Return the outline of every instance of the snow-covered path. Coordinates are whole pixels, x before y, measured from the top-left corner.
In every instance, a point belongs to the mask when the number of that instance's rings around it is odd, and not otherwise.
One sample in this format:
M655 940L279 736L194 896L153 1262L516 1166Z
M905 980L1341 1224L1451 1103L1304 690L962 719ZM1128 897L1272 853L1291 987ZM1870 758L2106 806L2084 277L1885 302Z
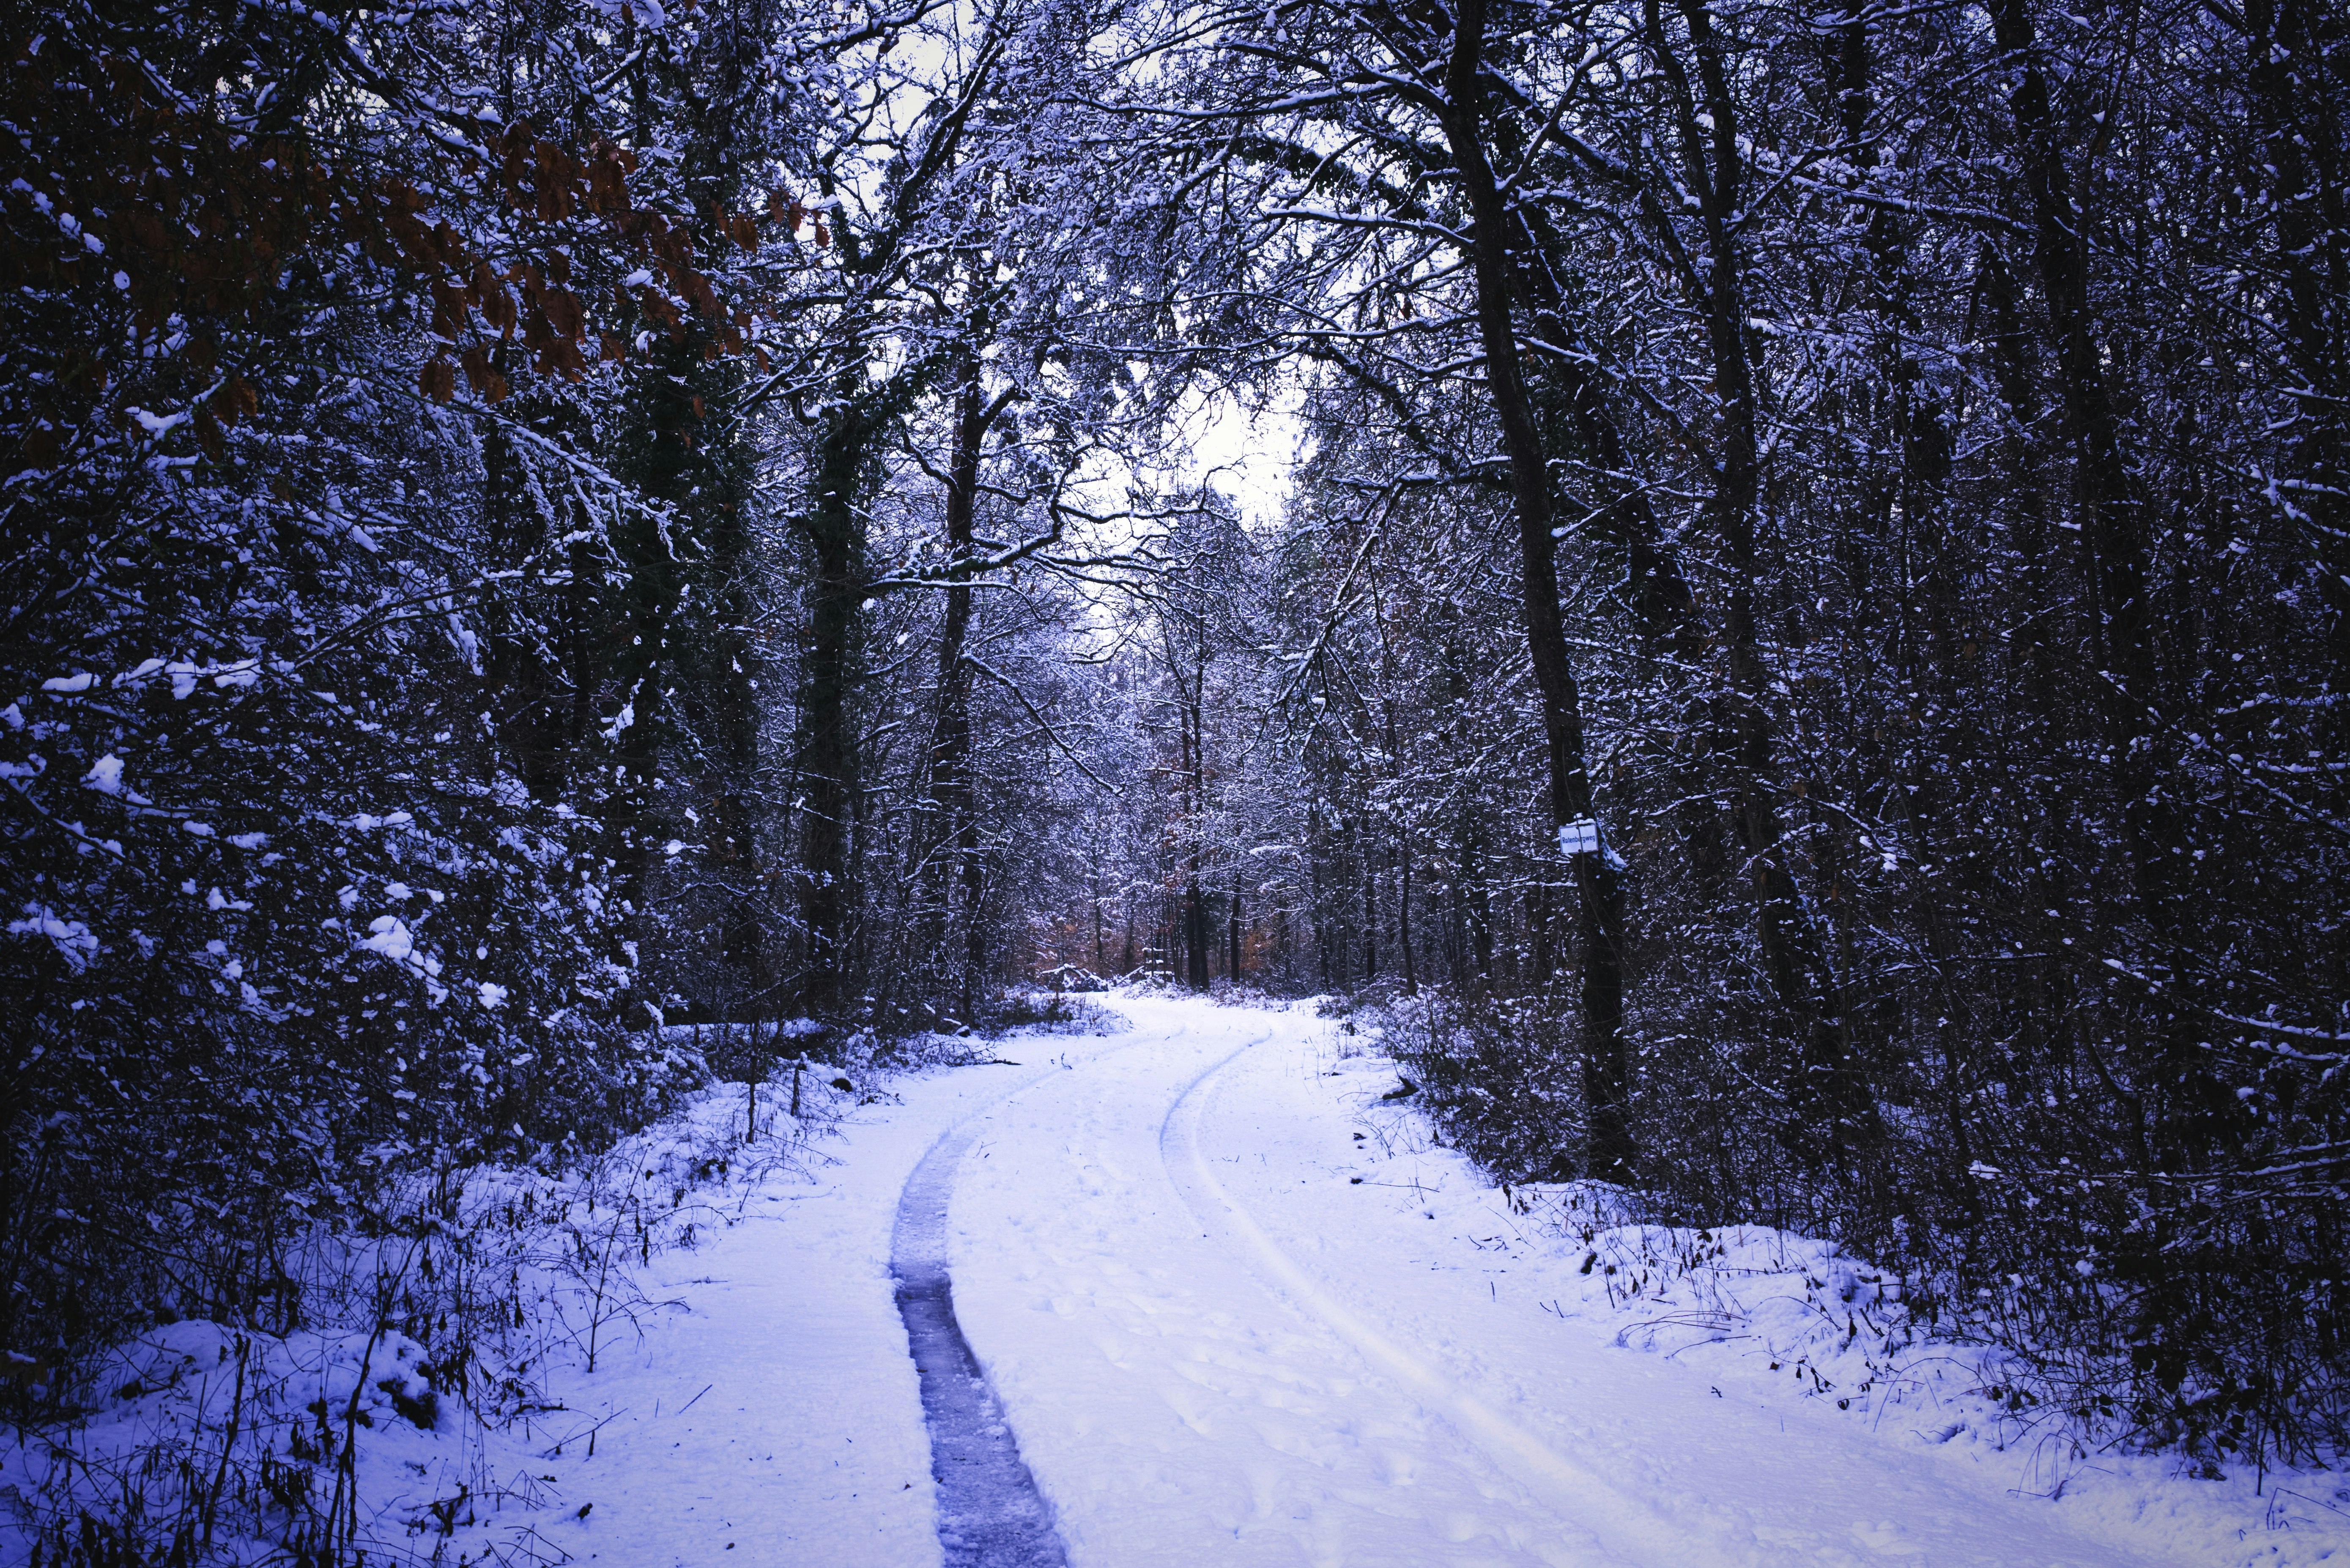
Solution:
M1623 1350L1458 1263L1459 1238L1437 1234L1408 1188L1357 1182L1374 1158L1357 1151L1354 1109L1393 1079L1347 1074L1303 1018L1141 1000L1126 1003L1139 1029L1089 1063L1022 1089L984 1112L952 1206L956 1306L1080 1564L1836 1564L1910 1556L1939 1564L2116 1564L2145 1561L2116 1544L2074 1538L2048 1505L1937 1470L1845 1420L1731 1402L1662 1358Z
M893 1215L946 1197L944 1231L921 1243L950 1264L952 1308L1076 1568L1164 1565L1780 1564L2117 1565L2218 1562L2213 1520L2022 1496L2025 1457L1896 1440L1857 1417L1749 1382L1722 1388L1669 1357L1616 1347L1609 1325L1549 1312L1519 1255L1485 1248L1430 1190L1471 1179L1449 1150L1399 1157L1359 1134L1393 1070L1348 1053L1315 1017L1149 998L1117 1002L1135 1027L1117 1036L1024 1039L1005 1048L1020 1064L947 1072L900 1085L904 1101L856 1124L818 1189L767 1205L777 1223L739 1227L677 1268L691 1311L615 1374L607 1394L637 1411L717 1379L723 1388L676 1430L611 1428L611 1506L552 1535L577 1556L648 1564L745 1561L879 1568L941 1562L938 1535L969 1524L932 1487L920 1394L888 1272ZM2273 1561L2262 1542L2229 1541L2231 1559Z

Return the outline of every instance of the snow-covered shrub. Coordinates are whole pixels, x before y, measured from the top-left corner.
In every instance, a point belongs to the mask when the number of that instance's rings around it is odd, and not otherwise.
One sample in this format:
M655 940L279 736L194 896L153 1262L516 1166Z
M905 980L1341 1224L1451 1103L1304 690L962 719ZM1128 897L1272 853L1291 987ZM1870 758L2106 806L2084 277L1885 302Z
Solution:
M26 346L0 383L0 419L12 450L0 569L10 628L0 643L0 985L11 998L0 1170L0 1349L32 1372L0 1385L5 1415L36 1420L94 1397L94 1355L159 1321L192 1317L282 1335L304 1325L293 1238L401 1223L408 1181L496 1159L575 1160L660 1114L702 1071L647 1034L641 784L629 782L613 659L599 628L634 579L626 549L660 528L643 498L596 461L595 418L613 387L585 380L569 266L618 275L629 242L601 218L626 192L617 151L595 153L603 194L583 209L588 166L509 127L510 163L411 145L390 78L322 142L286 93L333 90L278 66L307 50L307 14L255 22L219 48L249 50L217 103L158 90L201 47L184 5L57 17L37 37L11 36L10 116L40 132L13 149L1 231L11 275L42 280L0 303L7 340ZM466 361L473 399L457 404L442 348L517 302L534 353ZM523 220L500 182L536 169L568 221Z
M661 1122L565 1167L454 1163L387 1180L361 1223L289 1226L276 1251L284 1283L268 1314L172 1318L127 1334L80 1357L71 1407L22 1428L22 1440L0 1469L15 1512L0 1524L40 1542L50 1561L130 1562L380 1558L501 1508L517 1481L508 1450L532 1428L567 1418L542 1384L551 1355L587 1368L635 1334L654 1305L637 1273L655 1255L729 1222L758 1180L812 1158L807 1141L856 1097L819 1080L794 1119L773 1087L756 1102L733 1084L694 1093ZM515 1528L527 1529L530 1499L516 1496Z
M1395 996L1383 1004L1356 1009L1349 1024L1358 1031L1376 1031L1380 1047L1399 1063L1415 1085L1413 1099L1452 1145L1503 1180L1516 1183L1563 1180L1579 1169L1585 1102L1572 1022L1543 999L1459 994L1444 989L1429 989L1413 997Z
M990 1033L1022 1029L1051 1033L1099 1033L1113 1026L1113 1016L1084 995L1042 989L1032 985L1009 987L995 994L982 1012L978 1023Z
M1913 1340L1936 1345L1936 1397L1972 1391L2003 1421L2080 1439L2206 1455L2321 1457L2345 1417L2338 1320L2327 1306L2340 1259L2324 1226L2288 1235L2262 1203L2224 1204L2224 1179L2180 1180L2168 1212L2150 1209L2141 1185L2106 1179L2063 1149L2095 1146L2055 1116L2019 1116L1973 1150L1955 1187L1944 1125L1897 1102L1882 1105L1862 1155L1761 1085L1786 1081L1800 1066L1772 1058L1786 1047L1665 1036L1642 1051L1633 1100L1643 1159L1631 1187L1586 1182L1542 1192L1581 1168L1582 1066L1572 1019L1544 1000L1435 991L1376 1005L1333 1004L1341 1027L1392 1057L1412 1087L1405 1101L1496 1179L1544 1201L1637 1289L1603 1277L1607 1300L1633 1300L1655 1282L1664 1326L1704 1327L1710 1291L1755 1262L1719 1262L1761 1235L1782 1251L1811 1249L1802 1268L1833 1286L1850 1271L1897 1312L1831 1313L1871 1363L1856 1376L1887 1387ZM1947 1388L1954 1356L1974 1370ZM1790 1356L1815 1366L1817 1347Z

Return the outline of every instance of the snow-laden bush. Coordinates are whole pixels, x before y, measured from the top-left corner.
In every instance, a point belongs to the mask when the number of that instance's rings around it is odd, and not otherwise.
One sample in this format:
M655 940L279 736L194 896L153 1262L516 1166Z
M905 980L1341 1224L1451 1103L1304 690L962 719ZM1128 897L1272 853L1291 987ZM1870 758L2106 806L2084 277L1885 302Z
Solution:
M1580 1169L1585 1105L1572 1021L1539 998L1464 997L1432 989L1359 1010L1347 1027L1377 1032L1381 1048L1397 1060L1415 1085L1414 1100L1451 1144L1501 1179L1515 1183L1564 1180Z
M1801 1300L1804 1309L1774 1331L1792 1336L1821 1313L1843 1325L1846 1354L1872 1357L1847 1379L1885 1383L1913 1340L1938 1345L1937 1396L1971 1389L2006 1421L2062 1433L2070 1440L2249 1459L2322 1459L2349 1415L2336 1324L2324 1306L2339 1269L2323 1228L2288 1234L2264 1201L2221 1202L2219 1179L2160 1192L2076 1166L2054 1121L2018 1124L1971 1164L1962 1191L1948 1190L1949 1151L1937 1121L1890 1104L1865 1162L1844 1158L1768 1097L1733 1092L1749 1063L1682 1039L1647 1049L1633 1099L1644 1158L1634 1187L1579 1183L1543 1198L1604 1263L1596 1290L1611 1301L1658 1303L1648 1321L1661 1335L1755 1316L1755 1300ZM1581 1063L1571 1023L1541 1000L1432 992L1349 1010L1343 1028L1393 1057L1412 1086L1407 1096L1442 1137L1500 1180L1531 1195L1582 1168ZM1817 1277L1804 1291L1721 1294L1734 1277L1795 1272ZM1953 1356L1972 1370L1947 1389ZM1764 1243L1780 1260L1764 1268L1752 1251ZM1791 1360L1818 1366L1816 1345Z
M756 1181L814 1158L808 1142L857 1097L823 1077L806 1085L797 1118L780 1083L754 1100L744 1085L699 1090L664 1121L560 1168L497 1163L414 1173L390 1183L357 1225L318 1220L288 1231L277 1254L284 1283L265 1312L154 1323L79 1359L60 1409L21 1428L23 1439L0 1464L0 1491L14 1506L0 1529L20 1531L57 1562L332 1561L394 1557L512 1510L501 1559L522 1563L534 1502L516 1445L591 1436L544 1387L555 1363L593 1370L598 1357L633 1338L657 1304L642 1292L639 1272L655 1256L731 1222Z

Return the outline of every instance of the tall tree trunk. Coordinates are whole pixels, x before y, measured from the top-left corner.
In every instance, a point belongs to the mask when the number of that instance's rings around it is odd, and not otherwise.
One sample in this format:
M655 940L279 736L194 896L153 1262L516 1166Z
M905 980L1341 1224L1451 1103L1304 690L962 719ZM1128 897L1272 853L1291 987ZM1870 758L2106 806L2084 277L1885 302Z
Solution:
M2170 743L2148 709L2162 697L2148 598L2148 516L2130 475L2121 421L2106 380L2090 288L2087 245L2047 72L2043 66L2030 0L1995 0L1992 15L1997 43L2016 62L2016 82L2011 98L2071 456L2080 535L2089 549L2092 658L2100 675L2101 722L2113 763L2112 792L2119 803L2137 912L2154 950L2137 961L2160 969L2167 990L2145 1024L2150 1081L2163 1096L2150 1129L2157 1160L2167 1169L2199 1169L2238 1123L2232 1094L2216 1073L2193 1017L2192 932L2185 926L2172 863L2181 832L2168 782ZM2103 151L2102 130L2087 156Z
M966 1019L972 1012L986 951L983 904L984 876L971 769L973 736L971 714L972 671L965 652L974 590L960 579L946 589L938 664L940 707L930 757L930 806L934 837L924 848L932 895L925 898L924 961L940 962L939 942L951 924L950 909L955 890L962 893L962 953L945 961L956 976L956 1005ZM960 369L953 451L950 462L944 519L949 567L959 578L970 569L981 458L986 431L1010 396L984 404L980 359L967 348Z
M1403 986L1406 996L1417 995L1418 989L1411 916L1411 856L1409 839L1399 839L1398 853L1399 873L1398 919L1399 922L1398 938L1403 969Z
M1200 878L1200 860L1195 853L1188 865L1181 903L1181 911L1187 984L1195 991L1206 991L1211 988L1210 961L1209 919Z
M1555 829L1595 818L1578 687L1569 660L1559 607L1548 474L1523 378L1511 310L1513 271L1509 253L1510 218L1484 149L1482 66L1487 0L1460 0L1447 80L1447 138L1470 204L1471 271L1476 283L1479 328L1491 392L1507 455L1520 547L1522 604L1547 750L1550 815ZM1618 1179L1629 1176L1635 1155L1627 1112L1627 1066L1623 1034L1624 900L1618 863L1595 845L1571 857L1582 897L1582 1030L1592 1174Z
M1243 978L1242 936L1243 932L1243 892L1240 876L1235 870L1228 922L1228 950L1227 975L1236 985Z
M795 762L801 798L803 876L801 908L806 944L803 1002L808 1012L821 1016L839 1006L845 963L846 924L850 905L849 830L858 781L857 737L849 703L861 659L862 606L867 586L863 530L857 504L871 433L866 416L854 399L847 396L833 411L819 441L813 493L803 524L816 560L808 587L809 626L804 662Z
M1185 828L1188 842L1180 909L1187 984L1193 990L1206 992L1211 986L1209 919L1201 881L1205 857L1204 686L1206 660L1204 646L1193 678L1187 681L1178 665L1177 679L1183 686L1183 742Z
M2029 0L1994 0L1992 13L1998 42L2020 65L2012 101L2035 237L2035 255L2049 316L2069 441L2073 450L2082 534L2092 554L2093 652L2099 670L2119 675L2128 691L2109 695L2103 703L2114 740L2124 746L2142 732L2153 669L2146 593L2147 545L2145 518L2130 487L2119 426L2105 380L2089 297L2085 249L2047 78L2041 65Z
M1703 624L1676 548L1642 485L1633 479L1633 461L1595 368L1596 362L1546 257L1556 247L1538 213L1512 211L1513 285L1533 325L1541 350L1530 374L1556 395L1592 467L1605 476L1606 500L1596 519L1602 533L1626 553L1627 600L1646 643L1670 649L1684 661L1693 661L1702 642Z
M586 726L576 726L560 688L579 685L580 678L564 667L584 635L586 584L567 583L542 624L540 605L518 579L485 606L485 679L499 734L523 783L537 801L548 805L562 798ZM573 530L566 518L542 514L515 443L499 425L485 430L481 445L485 532L495 564L511 570L546 547L552 535Z

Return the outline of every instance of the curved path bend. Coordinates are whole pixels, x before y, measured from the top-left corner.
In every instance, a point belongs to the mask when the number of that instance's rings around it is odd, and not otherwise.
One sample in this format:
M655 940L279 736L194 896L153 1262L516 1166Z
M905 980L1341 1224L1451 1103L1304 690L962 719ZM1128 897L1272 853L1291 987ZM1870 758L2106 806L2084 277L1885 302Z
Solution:
M1876 1438L1854 1422L1726 1400L1667 1358L1623 1350L1460 1265L1461 1241L1439 1235L1405 1189L1364 1180L1357 1112L1388 1079L1344 1072L1323 1027L1308 1018L1147 1000L1122 1002L1137 1029L1088 1059L1034 1075L941 1137L904 1189L895 1244L899 1301L921 1372L947 1562L955 1568L1073 1563L1080 1568L1510 1565L1804 1568L1895 1562L1978 1568L2104 1568L2173 1560L2073 1532L2054 1511Z

